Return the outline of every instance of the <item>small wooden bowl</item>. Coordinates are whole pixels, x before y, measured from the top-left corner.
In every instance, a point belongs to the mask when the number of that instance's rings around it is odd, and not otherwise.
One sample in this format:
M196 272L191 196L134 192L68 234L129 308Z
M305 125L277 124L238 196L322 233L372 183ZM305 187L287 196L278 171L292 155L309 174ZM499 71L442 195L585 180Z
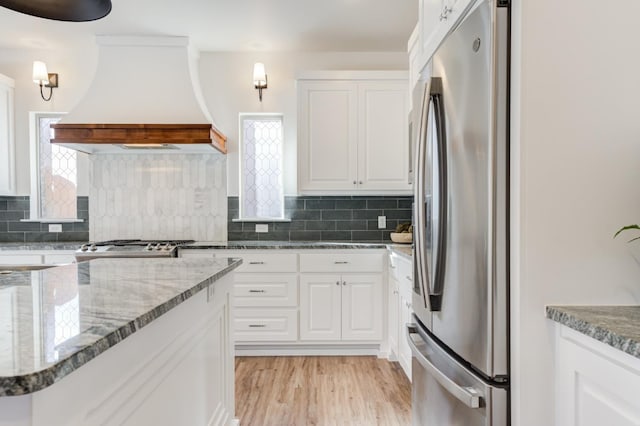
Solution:
M396 243L407 244L412 243L412 233L397 233L394 232L390 233L391 240Z

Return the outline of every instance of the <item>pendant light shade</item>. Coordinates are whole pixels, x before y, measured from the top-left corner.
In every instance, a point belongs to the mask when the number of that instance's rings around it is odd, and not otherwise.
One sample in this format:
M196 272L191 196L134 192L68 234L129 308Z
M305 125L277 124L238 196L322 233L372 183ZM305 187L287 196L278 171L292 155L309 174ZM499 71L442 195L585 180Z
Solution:
M34 16L53 20L77 22L91 21L99 19L104 17L110 13L112 7L111 0L0 0L0 6L22 13Z

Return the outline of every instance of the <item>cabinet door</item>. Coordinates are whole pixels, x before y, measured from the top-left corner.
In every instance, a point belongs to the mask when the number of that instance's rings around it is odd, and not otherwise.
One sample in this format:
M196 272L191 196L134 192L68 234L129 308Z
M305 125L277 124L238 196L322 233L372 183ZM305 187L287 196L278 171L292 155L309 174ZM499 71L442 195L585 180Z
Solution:
M397 82L381 82L363 83L359 85L359 113L358 162L358 190L411 190L409 174L408 111L408 91L406 81Z
M399 350L398 359L400 364L410 381L411 379L412 353L407 340L406 333L406 325L412 321L411 316L412 312L411 305L411 296L403 295L401 289L399 298L400 308L400 325L401 329L399 337Z
M389 347L393 355L392 359L397 359L399 356L399 341L401 329L399 311L400 303L399 299L398 284L393 275L389 273L388 302L388 325Z
M342 275L342 340L362 340L373 341L382 339L382 321L383 317L382 300L382 280L379 274L369 274L357 275Z
M300 322L299 327L301 341L341 340L341 279L340 275L307 274L300 274Z
M300 81L298 91L299 115L298 119L299 167L299 188L300 192L319 190L353 190L357 183L356 169L357 165L357 87L356 83L330 81L314 82Z
M12 79L0 74L0 195L15 195L15 189L14 138L14 84Z

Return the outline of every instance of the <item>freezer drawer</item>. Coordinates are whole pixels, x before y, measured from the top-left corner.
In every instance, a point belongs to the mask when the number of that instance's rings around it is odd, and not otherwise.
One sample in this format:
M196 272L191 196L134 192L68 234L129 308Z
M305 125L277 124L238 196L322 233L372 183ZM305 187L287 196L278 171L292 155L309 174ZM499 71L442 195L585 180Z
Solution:
M408 325L406 337L412 350L412 421L414 426L508 426L508 392L505 388L493 386L487 383L460 364L435 342L420 325Z

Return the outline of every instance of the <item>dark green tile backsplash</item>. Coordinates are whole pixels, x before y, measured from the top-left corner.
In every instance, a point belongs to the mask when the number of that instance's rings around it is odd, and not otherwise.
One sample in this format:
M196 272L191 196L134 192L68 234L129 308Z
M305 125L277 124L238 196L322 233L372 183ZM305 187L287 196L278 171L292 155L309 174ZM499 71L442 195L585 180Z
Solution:
M284 241L359 241L386 242L390 241L390 234L399 223L411 222L413 196L377 196L373 197L359 196L304 196L302 197L285 197L285 217L291 219L291 222L261 222L269 225L269 233L255 233L255 222L233 222L239 215L239 197L228 197L228 241L249 240ZM383 230L377 229L377 216L387 216L387 227Z
M20 219L28 219L30 216L30 205L29 196L0 196L0 243L7 242L55 242L88 241L89 237L89 228L88 197L77 197L77 204L78 218L84 220L84 222L72 223L62 223L62 232L58 233L48 233L48 223L26 222L21 222Z

